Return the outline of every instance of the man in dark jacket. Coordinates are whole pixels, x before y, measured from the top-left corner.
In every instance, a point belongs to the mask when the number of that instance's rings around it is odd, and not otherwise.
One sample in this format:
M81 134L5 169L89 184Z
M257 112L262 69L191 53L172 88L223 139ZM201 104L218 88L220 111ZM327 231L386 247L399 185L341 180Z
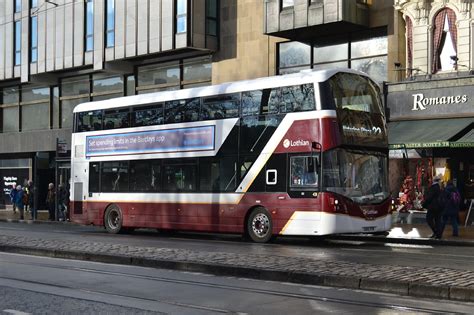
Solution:
M458 191L454 185L452 181L448 181L444 191L446 198L446 202L444 208L441 227L441 236L448 220L451 222L453 236L459 236L458 225L458 216L460 208L460 195Z
M434 238L441 239L441 221L442 211L443 209L441 204L440 206L441 186L440 188L441 177L442 176L438 175L433 178L432 184L429 188L425 195L425 199L423 203L423 207L427 209L426 220L431 229L433 233L429 238Z

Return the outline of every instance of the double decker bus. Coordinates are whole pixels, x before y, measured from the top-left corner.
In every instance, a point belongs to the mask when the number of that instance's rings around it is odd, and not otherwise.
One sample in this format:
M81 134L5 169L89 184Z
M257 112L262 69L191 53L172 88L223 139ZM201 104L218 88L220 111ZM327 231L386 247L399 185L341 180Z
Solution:
M71 190L71 220L78 223L104 226L111 233L143 228L244 234L256 242L266 242L277 235L298 235L317 236L338 233L375 233L389 230L391 223L388 181L388 154L387 131L379 88L370 78L360 72L338 69L305 72L182 90L160 92L81 104L74 109L74 128L72 137Z

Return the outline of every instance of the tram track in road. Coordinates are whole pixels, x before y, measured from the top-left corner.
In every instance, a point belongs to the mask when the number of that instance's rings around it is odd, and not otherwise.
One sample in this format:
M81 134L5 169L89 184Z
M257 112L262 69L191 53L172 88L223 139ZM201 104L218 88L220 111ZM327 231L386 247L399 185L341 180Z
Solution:
M49 263L39 263L15 262L25 267L38 267L60 269L66 271L87 273L99 276L122 277L128 279L134 279L166 283L171 284L200 287L205 288L264 295L282 298L289 298L322 303L330 303L341 304L359 307L364 307L376 309L383 309L398 312L411 312L431 314L439 314L444 312L433 308L406 306L395 303L385 303L346 299L312 294L310 289L316 286L302 285L302 293L287 292L280 290L263 289L246 286L214 283L211 281L201 281L182 279L177 279L169 277L136 274L132 273L111 271L107 271L91 268L65 266ZM229 313L236 314L235 310L229 310L185 303L174 301L149 298L132 294L126 294L97 289L93 289L84 287L80 288L68 285L62 285L49 282L29 280L10 277L0 276L1 279L13 281L19 281L27 284L42 285L60 289L77 290L89 294L131 299L138 301L158 303L174 306L225 314ZM10 261L0 259L0 264L13 263ZM448 312L451 314L464 314L456 312ZM228 277L228 278L239 279L241 278Z

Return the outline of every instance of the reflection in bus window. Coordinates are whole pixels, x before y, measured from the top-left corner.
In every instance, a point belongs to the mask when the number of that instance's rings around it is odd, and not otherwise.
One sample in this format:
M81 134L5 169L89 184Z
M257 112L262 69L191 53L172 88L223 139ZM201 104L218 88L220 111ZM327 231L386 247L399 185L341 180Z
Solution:
M235 190L237 183L237 174L236 157L224 157L219 159L204 158L200 160L200 191L214 191L218 192L231 191Z
M191 122L199 120L200 102L200 98L194 98L190 99L165 102L165 123L170 123Z
M212 97L203 98L200 120L216 119L233 118L239 116L240 94L236 93L236 94L221 95Z
M136 161L130 161L130 192L157 192L161 191L161 167L159 161L153 160L140 160Z
M317 157L305 156L294 156L290 158L290 187L294 189L318 189L318 166Z
M258 91L247 91L242 93L242 116L254 115L258 115L260 112L260 107L262 98L262 94L263 94L261 90L256 90Z
M197 179L196 165L189 164L187 165L168 165L164 166L164 180L163 187L166 191L173 192L179 191L186 192L196 191L196 177Z
M130 118L129 111L130 110L127 109L123 110L109 110L105 111L104 116L104 129L129 128L130 124L129 120Z
M269 112L275 112L286 113L293 112L315 110L315 104L314 89L313 84L305 84L303 85L291 86L272 89L270 97L269 106Z
M163 124L164 120L163 115L163 104L155 104L155 105L143 107L135 108L132 114L132 126L134 127L147 126Z
M106 192L127 192L129 188L128 185L128 162L102 162L101 191Z
M329 81L332 94L335 102L336 108L373 113L382 113L381 103L378 97L378 87L372 82L361 76L353 74L344 73L340 73L333 76Z
M103 129L102 128L102 112L101 110L98 110L94 111L82 112L77 115L77 132L94 131Z

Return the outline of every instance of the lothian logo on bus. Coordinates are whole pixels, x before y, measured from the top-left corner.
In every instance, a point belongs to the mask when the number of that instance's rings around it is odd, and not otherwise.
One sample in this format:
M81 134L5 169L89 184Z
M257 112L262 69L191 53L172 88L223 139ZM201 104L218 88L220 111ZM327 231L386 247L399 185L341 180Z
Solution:
M301 139L293 141L288 139L285 139L283 142L283 147L285 148L294 147L309 146L310 144L311 143L307 140L303 140Z

